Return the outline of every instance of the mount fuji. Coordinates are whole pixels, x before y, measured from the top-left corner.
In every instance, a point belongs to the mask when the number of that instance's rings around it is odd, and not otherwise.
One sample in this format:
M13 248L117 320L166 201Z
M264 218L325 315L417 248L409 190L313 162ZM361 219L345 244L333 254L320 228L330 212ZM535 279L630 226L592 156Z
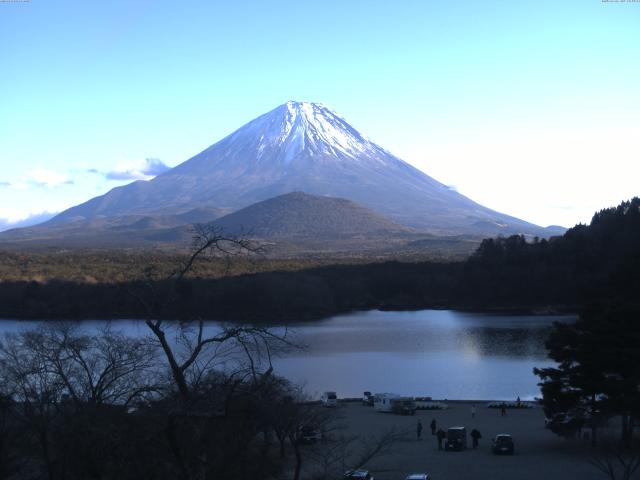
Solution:
M337 114L322 104L290 101L258 117L190 159L149 181L138 181L113 189L105 194L62 212L41 226L61 228L66 224L124 217L182 215L195 209L214 209L218 212L230 213L268 199L293 192L302 192L316 196L348 199L390 219L394 223L434 235L504 235L520 233L529 235L548 236L555 232L484 207L439 182L395 156L360 133Z

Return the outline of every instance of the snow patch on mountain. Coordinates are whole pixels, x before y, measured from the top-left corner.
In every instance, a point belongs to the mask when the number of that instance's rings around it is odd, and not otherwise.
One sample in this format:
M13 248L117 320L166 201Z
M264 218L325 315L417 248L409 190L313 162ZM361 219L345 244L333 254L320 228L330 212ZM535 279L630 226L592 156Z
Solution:
M237 151L240 139L260 138L255 146L255 156L258 161L265 157L273 158L272 152L278 152L275 156L285 164L289 164L304 153L311 157L320 155L335 156L356 161L364 155L371 159L378 159L381 154L390 155L386 151L355 130L338 114L324 105L319 103L289 101L240 128L223 141L234 145L228 152Z

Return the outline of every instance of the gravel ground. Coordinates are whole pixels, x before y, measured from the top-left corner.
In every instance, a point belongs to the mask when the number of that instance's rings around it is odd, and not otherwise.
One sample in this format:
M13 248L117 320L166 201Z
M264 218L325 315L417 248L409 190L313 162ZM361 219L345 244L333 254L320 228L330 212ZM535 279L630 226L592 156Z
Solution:
M475 418L471 418L471 402L447 402L450 409L438 411L417 411L415 416L400 416L375 411L372 407L365 407L358 404L344 404L339 407L341 422L346 428L346 432L364 437L381 436L392 427L408 432L393 448L393 452L374 460L366 466L377 480L396 479L403 480L407 474L418 472L428 472L434 480L451 479L560 480L575 479L586 480L607 478L588 463L591 448L589 441L584 439L570 440L560 438L544 428L544 414L539 407L528 409L509 409L506 416L502 418L499 410L486 408L486 403L476 403L477 411ZM468 438L469 449L461 452L438 451L436 437L431 435L429 424L433 418L445 431L448 426L466 426L468 434L475 427L482 433L478 450L471 449L471 437ZM490 452L491 437L499 433L509 433L514 437L515 456L497 456ZM423 425L422 440L416 440L416 426L419 419Z

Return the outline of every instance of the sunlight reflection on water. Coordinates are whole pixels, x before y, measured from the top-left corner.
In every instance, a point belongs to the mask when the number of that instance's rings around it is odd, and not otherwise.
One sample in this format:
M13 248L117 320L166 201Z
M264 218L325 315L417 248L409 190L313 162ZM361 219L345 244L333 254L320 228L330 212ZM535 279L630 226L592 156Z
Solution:
M544 345L553 321L575 321L574 316L523 316L479 314L441 310L427 310L411 312L389 312L373 311L335 317L317 323L303 323L293 327L296 338L310 346L305 354L294 354L276 361L277 369L285 376L305 384L310 394L318 395L325 390L336 390L341 396L360 396L364 390L377 391L389 391L410 395L428 395L435 398L476 399L530 399L539 394L537 379L532 372L533 367L550 365Z
M308 346L304 351L294 351L274 362L277 373L305 386L309 394L318 397L324 390L336 390L339 396L360 396L364 390L453 399L514 399L518 395L524 400L539 396L538 379L532 373L533 368L552 364L546 357L545 343L553 321L575 321L575 316L524 316L483 314L443 310L423 310L414 312L372 311L337 316L323 320L297 323L287 327L294 341ZM148 335L147 328L141 320L120 320L112 322L113 327L131 336ZM40 323L3 320L0 324L0 333L32 328ZM105 326L108 321L81 321L81 329L95 331ZM207 329L211 331L220 328L217 322L207 322Z

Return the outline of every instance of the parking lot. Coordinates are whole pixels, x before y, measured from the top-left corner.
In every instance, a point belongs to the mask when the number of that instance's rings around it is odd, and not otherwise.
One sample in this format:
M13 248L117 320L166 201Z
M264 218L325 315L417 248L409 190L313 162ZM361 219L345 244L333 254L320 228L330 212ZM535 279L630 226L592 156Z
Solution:
M544 414L540 408L524 409L509 409L506 416L501 416L500 409L489 409L484 402L476 403L476 418L471 418L471 402L448 402L448 410L417 411L415 416L401 416L388 413L381 413L356 403L342 405L338 407L345 432L367 438L382 435L391 428L407 432L393 447L392 453L376 458L366 466L377 480L400 479L411 473L428 472L433 479L490 479L553 480L578 479L585 480L606 478L588 462L591 450L589 440L579 439L569 440L558 437L544 428ZM471 438L467 439L469 448L461 452L438 451L437 439L431 433L429 425L432 419L436 420L438 427L444 430L451 426L465 426L468 433L475 427L482 435L477 451L471 448ZM498 433L508 433L513 436L515 444L515 456L495 456L490 450L491 438ZM422 440L416 440L416 426L419 419L423 425Z

